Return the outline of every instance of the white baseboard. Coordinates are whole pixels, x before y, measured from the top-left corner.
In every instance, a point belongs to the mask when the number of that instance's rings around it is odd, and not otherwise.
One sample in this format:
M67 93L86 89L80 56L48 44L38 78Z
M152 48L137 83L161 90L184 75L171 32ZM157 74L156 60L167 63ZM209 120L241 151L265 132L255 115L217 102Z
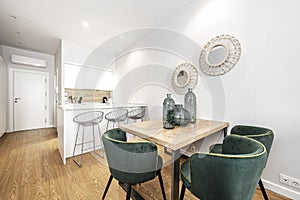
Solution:
M274 192L284 196L290 198L294 200L300 200L300 193L292 190L288 188L282 186L271 182L266 180L261 179L263 180L262 181L266 189L268 189Z
M55 127L52 123L52 125L46 125L46 128L56 128L56 125Z
M44 127L42 128L58 128L52 124L53 125L47 125ZM10 133L15 131L7 129L5 133ZM36 128L32 129L26 129L23 131L30 130L38 129L40 128Z

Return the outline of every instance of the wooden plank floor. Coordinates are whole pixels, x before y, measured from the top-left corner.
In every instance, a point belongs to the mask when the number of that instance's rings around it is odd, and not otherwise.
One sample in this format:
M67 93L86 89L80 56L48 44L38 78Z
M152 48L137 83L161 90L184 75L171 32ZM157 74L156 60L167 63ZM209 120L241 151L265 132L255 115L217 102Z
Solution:
M18 199L22 200L49 199L55 199L68 200L83 199L92 200L101 198L109 176L109 172L107 166L94 157L93 155L88 153L83 156L83 167L79 168L73 163L71 159L67 159L67 164L63 166L57 147L56 129L39 129L37 130L24 131L6 134L0 138L0 199ZM155 179L146 183L135 186L145 199L162 199L158 179ZM108 193L106 199L111 200L125 199L125 193L118 184L114 179ZM161 170L168 199L170 199L170 181L171 171L169 166ZM270 199L275 200L283 200L288 199L269 191L268 192ZM258 200L263 199L261 193L258 189L253 200ZM196 199L193 195L186 191L185 199Z

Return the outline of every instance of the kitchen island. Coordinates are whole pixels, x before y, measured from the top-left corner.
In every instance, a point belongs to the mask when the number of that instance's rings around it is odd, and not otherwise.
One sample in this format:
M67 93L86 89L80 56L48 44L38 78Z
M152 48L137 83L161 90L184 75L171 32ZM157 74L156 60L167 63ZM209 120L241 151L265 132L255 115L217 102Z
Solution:
M75 143L77 128L77 124L72 120L75 116L84 112L91 111L95 110L104 112L103 120L100 124L101 135L106 129L107 122L104 118L105 114L113 110L123 108L128 109L128 111L138 108L145 107L147 106L144 104L132 104L116 106L109 105L100 103L94 104L82 104L68 104L58 107L57 116L58 145L58 149L60 153L63 163L66 164L66 159L73 156L73 151ZM92 135L93 127L85 127L85 141L91 141L93 138L93 133ZM99 138L98 130L95 126L95 142L96 149L101 149L102 145ZM88 152L93 151L93 143L88 143L84 145L84 149L86 149L84 153ZM80 148L75 149L75 155L80 155Z

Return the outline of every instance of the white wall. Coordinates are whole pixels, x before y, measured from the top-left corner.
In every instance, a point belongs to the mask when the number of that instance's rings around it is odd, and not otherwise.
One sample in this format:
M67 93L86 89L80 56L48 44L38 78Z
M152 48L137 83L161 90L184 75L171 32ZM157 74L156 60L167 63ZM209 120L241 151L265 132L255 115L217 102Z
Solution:
M264 171L263 178L266 187L277 192L295 199L300 199L300 190L279 183L279 174L282 173L300 180L300 160L298 155L300 151L300 134L300 127L296 125L299 121L300 109L299 103L300 101L299 78L300 69L298 65L298 47L300 43L300 29L299 24L300 14L298 10L300 2L296 0L280 1L281 0L249 1L230 0L226 1L218 0L195 1L160 23L162 27L177 31L189 37L203 47L210 39L218 35L227 34L235 36L240 42L242 46L242 56L235 68L227 74L220 77L210 78L201 73L199 84L195 90L198 100L198 116L207 118L216 116L230 122L231 127L236 124L245 124L265 126L274 130L275 138L267 166ZM155 55L149 58L150 52L142 52L135 61L135 65L130 64L130 55L117 60L117 73L121 83L129 82L120 90L119 101L132 100L138 100L150 102L155 118L159 116L161 106L165 93L169 91L171 73L180 61L176 62L176 57L166 62L159 58L160 64L167 64L169 67L162 67L160 72ZM225 97L218 100L208 96L213 92L208 90L206 85L213 84L219 81L223 84ZM144 77L148 81L147 75L153 78L153 82L164 81L167 87L149 84L142 87L138 85ZM214 101L224 101L224 108L212 110ZM147 64L149 68L146 75L138 68L145 68ZM175 97L179 102L182 97Z
M70 63L83 64L87 65L85 63L91 53L92 53L93 49L89 48L86 47L79 44L77 44L73 42L65 40L62 41L63 49L63 62Z
M55 55L55 74L57 78L57 101L58 99L57 105L61 105L63 101L64 92L63 83L63 56L62 45L63 41L60 41L60 43Z
M7 109L7 87L7 68L2 57L1 58L2 52L2 48L0 45L0 137L6 132L7 124L6 125Z
M176 104L183 104L183 95L178 95L171 86L171 78L175 68L182 63L188 62L187 60L169 52L158 50L141 49L118 58L116 62L116 77L118 77L116 88L114 92L114 100L116 104L137 103L147 103L149 116L150 119L162 119L162 103L167 93L170 93ZM211 96L204 80L199 79L199 84L195 87L194 92L197 93L198 108L198 117L207 118L212 118L212 113Z
M50 126L54 126L54 56L52 55L37 52L20 49L6 46L2 46L3 50L3 57L8 66L8 68L13 69L18 69L34 71L44 72L49 74L49 96L48 94L49 100L49 115L47 121L47 126L52 127ZM46 68L42 68L18 65L11 63L11 55L13 54L37 58L46 60L46 64L47 66ZM8 131L12 131L13 130L12 123L12 115L8 116L8 128L7 126ZM12 108L12 104L11 106L8 101L8 112L10 112L11 114Z
M299 103L300 99L299 80L298 76L300 70L297 65L298 49L300 29L299 25L300 14L298 10L300 2L296 0L290 0L283 2L279 0L255 1L243 1L233 0L227 1L215 0L196 2L192 4L168 22L167 28L175 29L189 36L203 46L211 38L220 34L231 34L238 38L242 46L242 56L237 66L229 73L221 77L224 86L226 103L225 118L231 125L238 124L251 124L269 127L275 131L275 139L267 166L263 175L263 179L271 183L267 186L278 190L282 187L296 192L288 194L300 200L300 190L279 183L279 174L282 173L300 179L300 159L296 158L295 152L300 152L300 147L298 143L300 139L300 127L296 125L299 120L300 108Z

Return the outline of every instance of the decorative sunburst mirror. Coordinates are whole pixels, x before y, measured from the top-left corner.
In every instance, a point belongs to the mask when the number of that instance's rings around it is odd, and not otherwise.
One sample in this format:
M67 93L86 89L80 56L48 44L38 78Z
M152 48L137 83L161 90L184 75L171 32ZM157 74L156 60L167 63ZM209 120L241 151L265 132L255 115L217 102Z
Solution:
M198 79L198 73L196 68L192 64L188 63L182 63L176 68L172 76L172 86L175 91L179 94L183 95L184 94L188 91L188 88L193 88L197 85Z
M221 35L212 39L206 44L204 48L201 52L199 60L199 65L202 72L210 76L217 76L222 75L228 72L235 66L239 59L241 54L241 46L239 42L235 37L228 35Z

